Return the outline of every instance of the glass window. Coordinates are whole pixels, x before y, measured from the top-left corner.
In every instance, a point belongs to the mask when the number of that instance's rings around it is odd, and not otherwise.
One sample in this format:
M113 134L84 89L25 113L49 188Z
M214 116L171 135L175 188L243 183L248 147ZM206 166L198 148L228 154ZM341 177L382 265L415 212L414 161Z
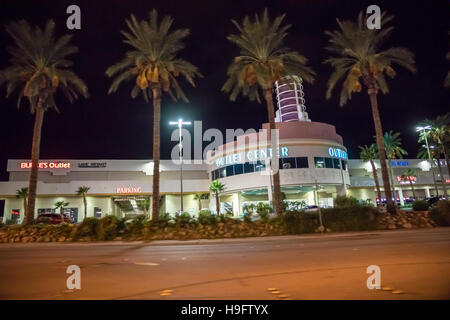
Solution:
M245 163L244 164L244 173L250 173L255 171L254 166L254 164L252 163L247 162Z
M346 170L347 165L347 161L343 160L342 161L342 166L343 170Z
M226 169L226 174L227 178L229 176L233 176L234 174L233 165L229 165L231 166L228 166L224 169Z
M211 178L213 181L217 179L217 168L215 171L214 169L211 173Z
M333 168L333 159L331 158L326 157L325 159L324 157L325 161L325 167L328 168Z
M334 157L333 162L333 164L334 168L339 169L340 169L340 166L339 159L335 159Z
M265 169L265 162L259 161L257 161L255 165L255 171L264 171Z
M325 168L325 162L323 157L314 157L315 167L318 168Z
M235 175L242 174L243 172L243 164L235 164L234 167L234 173Z
M221 169L217 169L219 170L219 174L218 178L221 178L226 177L226 169L224 168L219 168Z
M94 217L97 218L101 218L102 216L102 209L98 207L94 207Z
M296 168L296 163L295 158L283 158L283 167L281 168L286 169Z
M297 168L308 168L308 158L306 157L297 157L296 160Z

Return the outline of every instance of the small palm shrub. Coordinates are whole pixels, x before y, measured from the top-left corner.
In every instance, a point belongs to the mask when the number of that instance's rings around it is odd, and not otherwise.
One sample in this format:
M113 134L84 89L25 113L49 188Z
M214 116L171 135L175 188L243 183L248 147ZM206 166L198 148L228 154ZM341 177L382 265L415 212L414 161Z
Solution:
M438 226L450 226L450 200L441 200L437 202L437 204L432 208L431 212L431 216Z
M113 240L119 233L120 229L118 229L122 226L122 222L119 223L119 219L117 217L113 216L107 216L100 219L99 219L96 230L96 236L97 240Z
M256 207L256 210L261 220L266 221L268 220L269 216L270 213L273 212L272 208L269 204L261 202L259 202Z
M175 222L177 226L182 227L187 227L193 220L189 213L187 212L183 212L183 213L175 218Z
M78 239L82 237L95 237L96 235L96 231L99 220L99 219L92 217L88 217L83 220L77 227L74 235L74 239Z
M353 205L353 206L329 208L322 209L322 218L324 226L331 229L334 232L357 231L372 230L376 229L376 225L375 216L378 210L373 207L361 205Z
M414 211L424 211L428 210L429 206L428 202L424 200L413 201L412 207Z

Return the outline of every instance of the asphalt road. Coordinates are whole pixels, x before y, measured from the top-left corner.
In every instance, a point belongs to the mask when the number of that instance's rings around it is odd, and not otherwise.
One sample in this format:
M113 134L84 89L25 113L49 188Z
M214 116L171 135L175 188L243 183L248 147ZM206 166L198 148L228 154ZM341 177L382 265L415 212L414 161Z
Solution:
M432 229L281 237L183 242L82 243L56 243L0 244L0 299L263 299L450 299L450 228ZM369 290L366 285L367 277L366 268L370 265L378 265L381 270L381 285L395 291ZM81 269L81 290L69 290L66 286L67 275L66 270L69 265L78 265ZM277 289L272 292L267 288Z

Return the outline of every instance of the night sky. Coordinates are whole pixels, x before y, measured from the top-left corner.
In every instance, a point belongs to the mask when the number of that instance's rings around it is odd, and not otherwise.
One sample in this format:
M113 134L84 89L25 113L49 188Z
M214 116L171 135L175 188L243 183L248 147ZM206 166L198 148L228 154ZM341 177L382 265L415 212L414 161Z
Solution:
M175 142L170 141L171 128L167 125L169 120L175 120L180 116L188 120L203 120L203 129L218 128L224 132L226 128L260 128L262 123L267 121L266 107L242 97L232 103L220 89L226 78L226 69L232 59L239 51L225 37L236 31L230 19L241 21L245 15L260 12L267 6L272 17L287 12L286 22L293 24L285 44L306 56L317 75L315 83L304 86L307 111L312 120L333 124L342 136L350 158L358 158L358 145L371 144L374 131L367 93L356 94L342 109L338 105L338 93L329 102L325 98L326 82L332 68L321 63L329 54L323 49L328 43L323 31L337 28L335 18L354 19L359 11L374 3L395 16L395 29L386 46L405 46L415 53L418 71L414 76L399 67L397 77L389 82L391 92L388 96L379 95L379 102L384 130L400 131L409 156L415 158L417 151L415 125L424 118L432 118L449 111L450 90L443 88L443 81L450 65L445 56L449 48L449 22L450 4L449 0L415 1L280 0L276 2L259 0L249 1L214 0L202 1L169 0L159 1L107 1L93 0L85 1L1 0L0 5L0 70L7 66L9 57L4 46L12 43L4 28L5 23L18 19L27 19L30 23L43 25L47 19L53 18L57 26L57 34L70 33L74 35L72 43L79 47L80 52L72 57L75 72L87 83L91 96L87 99L80 99L72 105L62 96L57 96L57 104L61 111L60 115L53 111L46 113L42 131L41 158L92 159L152 159L152 107L141 98L131 99L130 94L132 83L120 87L117 94L107 95L110 80L105 76L106 68L121 58L127 49L119 31L126 28L124 20L133 12L138 18L146 18L153 7L161 14L169 14L175 18L174 28L190 28L191 32L181 56L198 66L205 78L198 80L195 90L185 83L184 88L191 103L174 102L167 96L163 98L162 113L161 159L168 159ZM16 96L5 100L5 87L0 89L0 180L7 179L6 164L7 158L30 158L33 120L26 100L19 111L16 107ZM66 7L74 3L81 7L82 30L66 30Z

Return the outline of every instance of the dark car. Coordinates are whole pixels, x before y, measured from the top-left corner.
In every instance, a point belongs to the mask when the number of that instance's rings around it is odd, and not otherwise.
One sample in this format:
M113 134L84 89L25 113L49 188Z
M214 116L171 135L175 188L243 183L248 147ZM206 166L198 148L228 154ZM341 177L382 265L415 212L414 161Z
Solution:
M69 223L73 223L72 218L66 215L63 215L63 218L60 214L54 213L48 213L44 214L39 214L36 220L36 223L44 223L55 224L59 224L63 222Z

